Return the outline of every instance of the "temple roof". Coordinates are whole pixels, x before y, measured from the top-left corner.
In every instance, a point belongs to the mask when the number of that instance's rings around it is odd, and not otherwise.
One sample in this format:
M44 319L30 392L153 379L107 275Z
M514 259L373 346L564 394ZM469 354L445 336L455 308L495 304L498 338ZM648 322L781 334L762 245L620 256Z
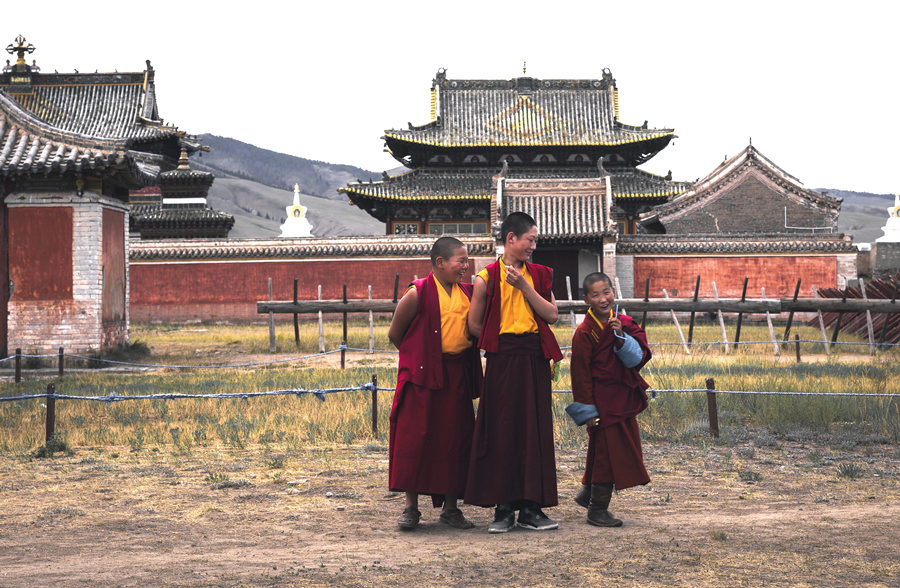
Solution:
M492 217L492 221L497 223L514 211L523 212L534 218L540 230L538 238L541 246L584 244L599 246L604 235L611 236L615 234L615 225L609 222L606 199L606 178L596 176L592 178L540 179L514 179L507 177L502 193L501 206L498 216ZM548 197L547 190L555 193Z
M397 257L429 257L435 236L402 236L388 235L376 237L317 237L285 239L234 239L184 242L180 240L150 241L134 241L130 243L130 261L248 258L266 259L322 257L330 258L386 256ZM489 235L465 235L459 238L467 245L470 256L494 256L494 239Z
M0 176L44 175L73 173L77 174L90 172L99 173L114 167L129 170L136 186L154 183L163 159L158 154L131 151L127 140L80 135L60 130L37 118L0 90Z
M856 248L849 236L841 234L821 234L813 235L791 234L732 233L727 235L719 234L664 235L619 235L617 243L617 254L700 254L763 253L856 253Z
M235 222L233 215L211 209L207 206L202 207L178 208L165 207L160 203L153 204L140 204L132 205L129 218L130 231L140 233L141 238L188 238L201 236L216 237L226 237Z
M419 202L441 200L490 200L493 191L492 178L500 172L500 168L474 167L424 167L379 181L350 183L339 191L347 194L351 201L375 200L405 202ZM614 198L652 199L665 198L680 193L689 187L689 183L672 181L660 176L632 168L613 168L609 170ZM505 177L517 179L558 179L597 178L601 175L597 167L590 166L522 167L510 165Z
M615 81L606 69L602 79L542 80L525 77L508 80L449 80L441 69L432 84L432 121L424 125L403 130L386 130L384 137L394 157L402 158L411 150L403 144L443 148L500 147L614 147L647 143L642 160L646 160L667 144L675 134L672 128L653 129L621 123L618 119L618 98Z
M6 51L19 54L15 65L7 65L0 74L0 176L98 173L109 168L128 169L129 174L106 174L124 187L133 188L154 184L160 172L173 167L181 148L193 153L201 148L198 138L187 135L162 121L157 110L153 69L148 61L146 71L127 73L43 73L36 64L28 65L23 56L35 48L21 36Z
M689 186L685 191L665 203L642 215L642 222L660 223L664 225L670 219L677 215L683 215L703 207L705 201L740 178L746 168L753 168L786 191L821 208L839 212L843 200L805 188L799 180L786 172L762 154L751 144L736 155L724 161L705 177Z
M18 75L12 72L0 73L0 88L39 119L61 130L76 134L112 138L122 138L145 141L178 135L178 129L163 122L157 110L153 70L150 64L145 72L121 73L83 73L49 74L34 72ZM14 79L20 79L25 74L29 80L28 84L12 83Z

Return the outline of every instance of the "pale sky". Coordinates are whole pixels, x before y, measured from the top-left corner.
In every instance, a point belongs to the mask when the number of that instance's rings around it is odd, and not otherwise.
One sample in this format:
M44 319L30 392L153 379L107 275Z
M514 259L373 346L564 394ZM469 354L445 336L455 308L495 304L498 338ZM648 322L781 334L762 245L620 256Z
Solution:
M147 3L6 2L0 22L0 48L22 33L38 49L30 56L46 71L142 71L148 58L154 67L161 117L191 134L214 133L293 155L381 171L399 164L383 151L383 130L428 122L430 85L436 71L443 66L451 79L510 79L521 75L524 60L528 76L539 78L599 78L608 67L617 81L622 122L674 128L678 138L641 168L686 181L701 177L752 141L755 147L810 188L824 187L881 193L900 193L900 112L897 37L900 9L895 2L768 1L734 2L531 2L266 2L162 2Z

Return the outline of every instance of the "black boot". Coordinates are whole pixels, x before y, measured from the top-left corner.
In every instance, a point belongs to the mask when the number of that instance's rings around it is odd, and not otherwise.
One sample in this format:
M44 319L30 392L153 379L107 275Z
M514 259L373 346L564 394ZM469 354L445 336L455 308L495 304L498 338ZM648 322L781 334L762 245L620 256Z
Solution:
M587 522L593 525L603 527L619 527L623 525L623 521L612 516L608 509L612 494L612 485L592 484L591 487L590 501L587 516Z
M574 500L575 503L584 508L588 508L589 506L591 494L591 486L588 484L582 484L577 494L575 495Z

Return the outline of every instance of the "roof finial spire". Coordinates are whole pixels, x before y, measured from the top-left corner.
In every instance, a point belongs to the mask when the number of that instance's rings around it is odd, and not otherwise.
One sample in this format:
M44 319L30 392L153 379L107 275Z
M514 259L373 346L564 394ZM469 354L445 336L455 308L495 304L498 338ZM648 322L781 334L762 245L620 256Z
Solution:
M177 169L182 170L190 170L190 168L186 146L182 145L179 159Z
M523 61L523 76L527 75L526 74L527 66L527 62L525 61Z
M21 34L15 38L16 45L10 44L6 47L6 51L10 54L17 53L18 57L15 66L17 71L27 71L28 66L24 58L25 52L30 54L35 51L35 47L29 43L26 46L27 39Z

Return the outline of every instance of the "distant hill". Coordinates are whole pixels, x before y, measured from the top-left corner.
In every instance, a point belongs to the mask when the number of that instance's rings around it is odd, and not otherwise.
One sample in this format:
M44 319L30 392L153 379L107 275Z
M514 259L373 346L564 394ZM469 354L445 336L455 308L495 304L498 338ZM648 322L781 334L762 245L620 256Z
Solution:
M883 235L882 228L887 220L887 208L893 205L895 197L891 194L878 194L826 188L817 188L816 191L844 199L838 221L838 229L842 232L852 235L855 243L870 243Z
M343 186L349 181L380 179L380 174L349 165L327 163L279 153L236 140L205 133L202 137L203 144L211 148L210 152L191 158L192 168L212 172L217 177L246 179L271 187L292 190L294 184L299 184L302 193L334 200L347 200L345 196L337 192L337 188Z
M233 214L236 222L229 234L230 238L255 238L276 237L280 235L280 226L285 220L285 208L293 203L293 192L264 185L250 180L221 177L217 177L211 187L208 197L208 203L212 208ZM301 193L300 203L308 208L307 217L313 227L311 232L316 236L355 236L384 234L384 224L360 209L350 205L348 201L329 199Z

